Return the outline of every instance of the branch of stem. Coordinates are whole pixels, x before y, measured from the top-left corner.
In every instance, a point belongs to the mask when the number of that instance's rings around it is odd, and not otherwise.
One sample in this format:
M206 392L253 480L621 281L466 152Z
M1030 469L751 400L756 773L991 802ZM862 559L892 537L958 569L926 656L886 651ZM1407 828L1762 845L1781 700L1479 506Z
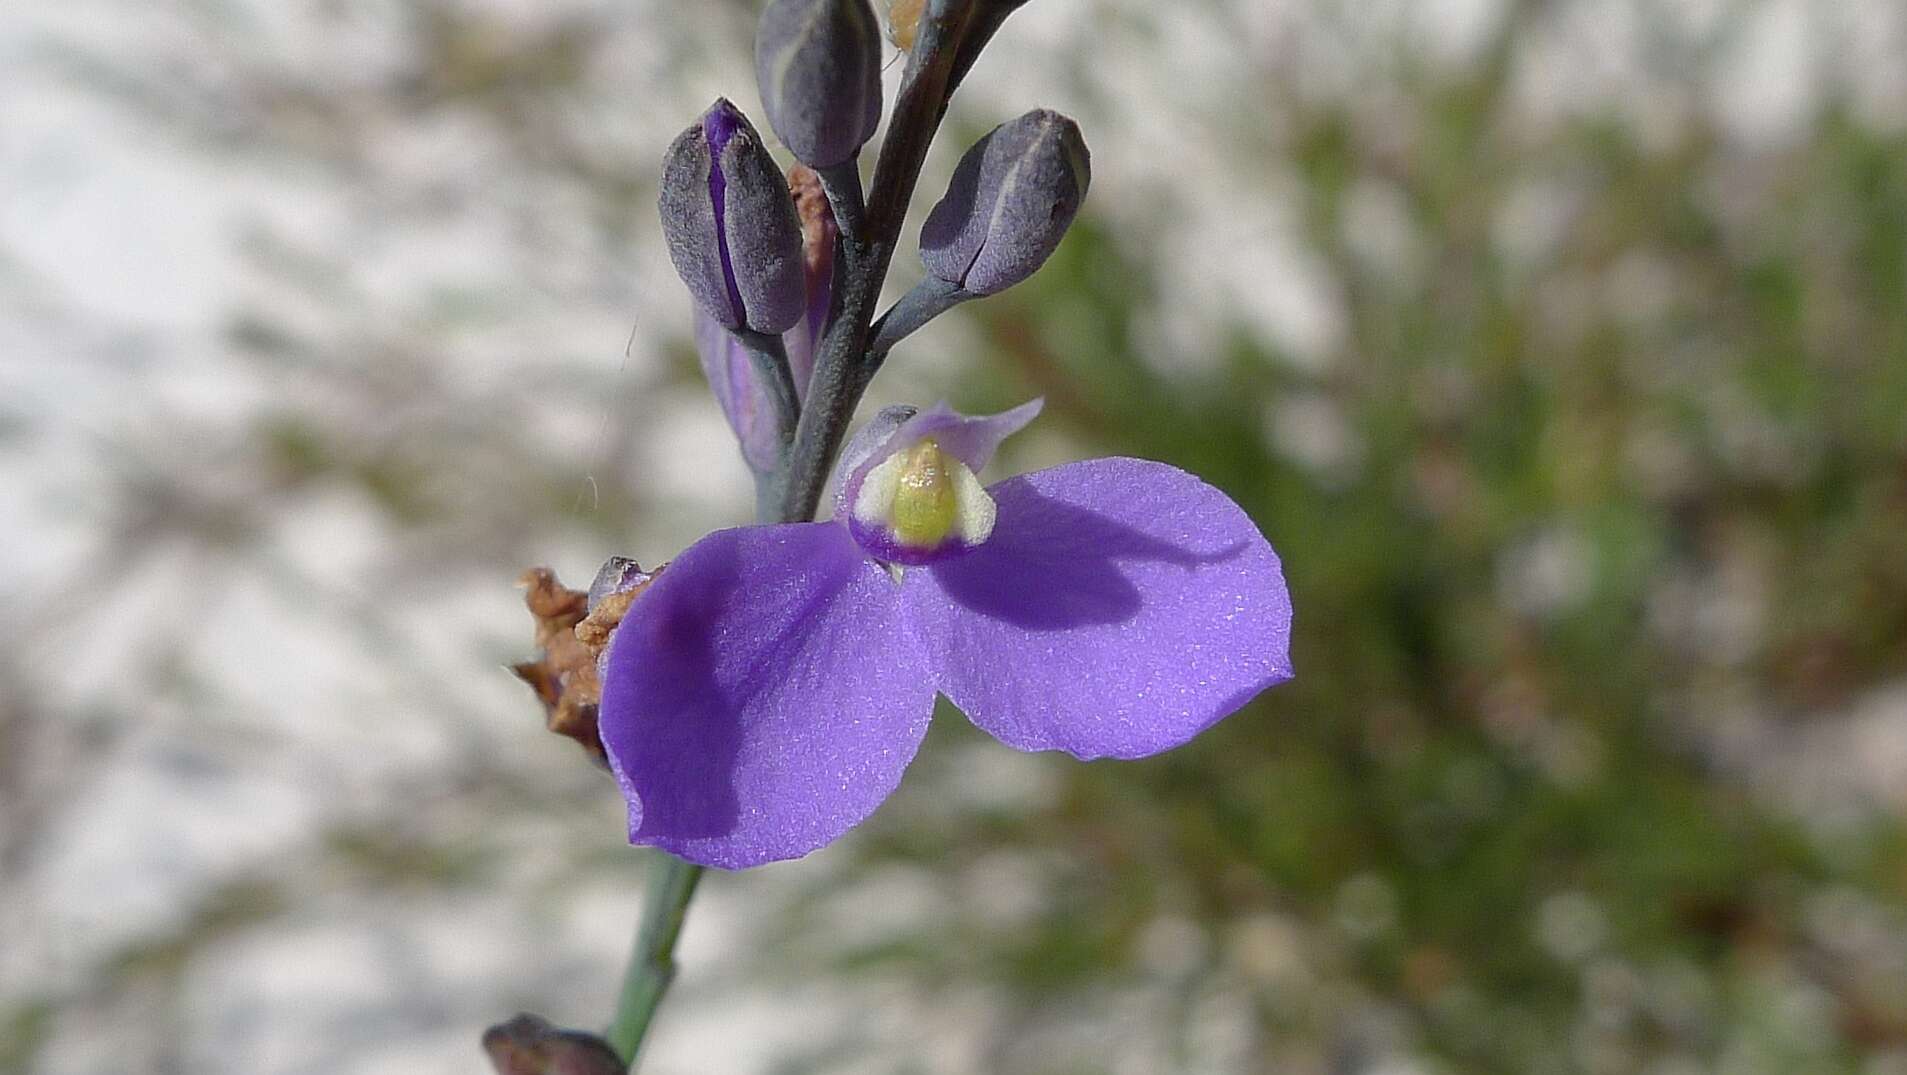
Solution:
M876 369L894 345L935 317L962 302L980 297L958 286L929 275L908 292L876 320L871 329L872 341L869 346L866 359L868 377Z

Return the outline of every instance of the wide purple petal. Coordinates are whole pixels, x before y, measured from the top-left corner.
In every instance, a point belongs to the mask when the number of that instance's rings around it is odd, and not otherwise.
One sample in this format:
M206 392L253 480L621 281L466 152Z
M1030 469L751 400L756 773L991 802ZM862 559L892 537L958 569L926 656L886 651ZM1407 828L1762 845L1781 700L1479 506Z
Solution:
M1191 475L1161 463L1125 458L1107 458L1065 465L1003 481L989 488L999 509L991 539L965 557L906 572L902 589L909 619L931 656L939 688L978 725L1008 745L1025 750L1060 749L1081 758L1145 756L1182 744L1268 687L1291 678L1289 643L1291 608L1278 557L1250 519L1225 495Z
M925 658L902 615L898 588L884 571L867 559L838 523L810 523L725 530L706 536L666 567L634 604L618 630L607 660L600 713L600 732L630 808L630 838L705 865L739 868L802 855L835 839L868 816L894 790L926 731L935 691Z

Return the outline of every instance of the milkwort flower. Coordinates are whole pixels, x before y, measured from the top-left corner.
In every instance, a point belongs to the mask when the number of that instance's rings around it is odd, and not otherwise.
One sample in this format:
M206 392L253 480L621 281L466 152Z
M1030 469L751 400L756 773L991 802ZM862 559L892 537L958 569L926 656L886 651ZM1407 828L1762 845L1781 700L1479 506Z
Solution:
M894 790L926 732L936 693L944 694L982 729L1017 750L1063 750L1081 759L1144 757L1179 745L1289 677L1290 604L1277 555L1243 511L1218 490L1169 465L1130 458L1099 458L1026 474L983 488L976 478L1000 442L1038 414L1038 400L999 415L967 418L941 405L924 413L890 407L858 434L838 465L833 519L821 522L742 527L711 533L681 554L632 605L607 654L600 718L603 741L629 807L630 838L704 865L740 868L807 854L864 820Z

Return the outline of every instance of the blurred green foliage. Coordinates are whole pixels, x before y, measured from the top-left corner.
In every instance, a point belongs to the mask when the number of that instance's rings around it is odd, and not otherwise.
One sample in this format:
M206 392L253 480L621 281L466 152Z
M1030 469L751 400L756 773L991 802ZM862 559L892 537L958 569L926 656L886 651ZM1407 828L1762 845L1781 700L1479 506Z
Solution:
M1242 502L1280 548L1294 594L1296 679L1182 750L1139 764L1054 765L1064 791L1035 816L979 815L941 832L906 810L880 817L868 867L900 861L934 872L948 886L1002 848L1063 856L1031 927L1004 929L980 915L953 915L942 935L856 957L937 980L996 980L1033 1012L1091 1003L1112 981L1141 978L1145 930L1162 915L1195 924L1184 989L1249 987L1264 1072L1358 1070L1358 1013L1386 1012L1439 1070L1470 1072L1699 1070L1881 1072L1907 1050L1907 971L1897 951L1852 951L1835 937L1863 912L1898 925L1907 895L1907 840L1884 811L1818 820L1785 804L1721 746L1743 725L1774 729L1766 750L1842 715L1864 693L1907 669L1907 141L1832 110L1799 145L1743 160L1697 120L1670 145L1644 145L1626 125L1591 118L1533 134L1505 117L1501 63L1409 86L1416 113L1386 118L1404 142L1369 130L1352 107L1276 98L1294 133L1282 150L1303 181L1305 235L1344 305L1348 332L1328 363L1296 365L1243 331L1210 373L1162 375L1138 350L1136 326L1159 314L1154 264L1088 217L1034 281L974 310L990 345L981 403L1003 405L1042 392L1048 415L1097 451L1159 457L1197 472ZM1400 273L1359 256L1346 195L1365 180L1399 193L1416 262ZM1505 256L1500 210L1534 178L1570 201L1564 230L1529 258ZM1751 595L1739 642L1679 606L1734 587ZM1344 441L1322 465L1288 449L1293 400ZM978 737L954 719L937 736Z

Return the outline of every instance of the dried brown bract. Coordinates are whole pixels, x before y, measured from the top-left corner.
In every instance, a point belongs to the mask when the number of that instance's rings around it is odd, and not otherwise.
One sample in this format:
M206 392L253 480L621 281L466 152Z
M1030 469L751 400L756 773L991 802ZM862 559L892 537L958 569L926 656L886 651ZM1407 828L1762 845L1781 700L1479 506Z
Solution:
M549 568L538 567L527 570L517 581L525 590L525 603L535 620L535 643L539 658L511 666L511 671L530 686L545 707L548 730L577 740L599 764L608 765L597 727L598 709L601 693L598 663L628 608L657 573L643 573L630 562L618 561L629 565L626 589L601 595L592 611L587 592L566 588Z
M578 639L576 628L588 615L586 593L564 587L550 569L539 567L527 570L517 581L526 589L525 602L535 620L535 643L538 659L513 665L510 670L532 688L545 708L548 730L577 740L600 764L608 764L597 730L597 711L601 693L595 658L600 646L593 650Z

